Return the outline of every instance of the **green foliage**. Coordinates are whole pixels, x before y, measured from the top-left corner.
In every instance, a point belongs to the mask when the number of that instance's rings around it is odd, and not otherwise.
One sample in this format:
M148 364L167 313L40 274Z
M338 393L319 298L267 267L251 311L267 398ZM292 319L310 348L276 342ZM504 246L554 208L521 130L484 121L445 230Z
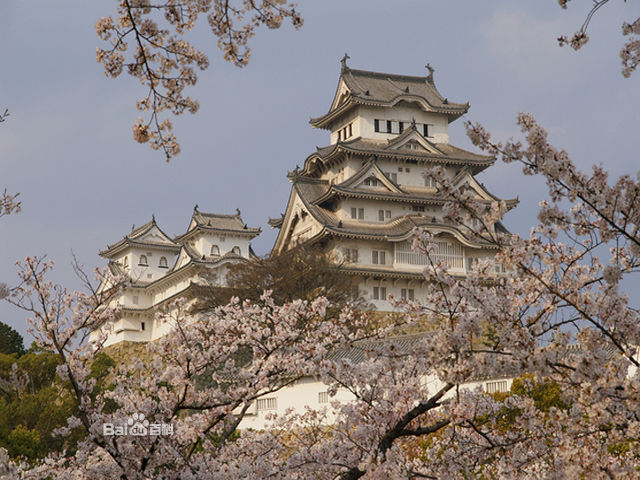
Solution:
M6 448L13 459L21 458L29 462L53 452L71 451L73 446L85 435L81 428L75 430L67 438L51 435L55 429L66 426L68 418L77 411L77 402L69 382L63 380L56 374L56 369L61 363L60 357L56 354L34 348L18 358L17 354L0 354L0 377L7 386L0 390L0 447ZM96 379L96 392L106 387L109 370L116 363L105 354L100 354L92 365L91 376ZM25 380L14 384L10 383L13 363L17 366L16 375Z
M8 325L0 321L0 353L5 354L11 354L15 353L19 356L24 354L23 338L18 332Z
M564 410L568 409L568 405L563 398L560 386L555 381L536 381L532 375L523 375L513 380L511 388L511 394L531 398L534 402L535 407L542 412L547 413L553 407Z

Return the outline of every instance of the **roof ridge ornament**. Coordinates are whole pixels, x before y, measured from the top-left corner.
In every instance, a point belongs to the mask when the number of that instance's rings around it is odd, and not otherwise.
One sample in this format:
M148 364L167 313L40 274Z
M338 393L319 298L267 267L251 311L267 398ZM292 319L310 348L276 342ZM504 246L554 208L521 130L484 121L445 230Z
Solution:
M195 204L194 208L194 212L197 212L199 207L198 208L198 204Z
M347 65L347 60L351 58L350 57L346 52L341 60L341 69L343 72L349 69L349 68Z
M426 63L428 64L424 67L429 71L429 73L427 77L427 82L432 84L433 86L434 82L434 75L435 69L429 64L431 63Z

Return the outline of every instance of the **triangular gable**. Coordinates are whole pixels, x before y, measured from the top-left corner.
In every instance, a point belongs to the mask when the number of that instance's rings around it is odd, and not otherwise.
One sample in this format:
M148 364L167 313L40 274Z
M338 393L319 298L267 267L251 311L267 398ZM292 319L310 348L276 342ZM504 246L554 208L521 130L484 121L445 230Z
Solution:
M437 148L437 146L428 140L416 130L415 125L410 126L412 127L406 129L398 136L390 140L386 148L392 150L408 150L426 152L438 155L445 155L442 151Z
M499 201L500 199L494 196L486 190L486 188L477 181L465 167L456 175L452 181L453 184L457 189L470 190L474 192L477 198L486 201Z
M343 182L336 185L337 187L348 188L368 188L365 184L365 180L372 177L378 180L380 187L386 188L389 192L401 194L405 192L382 172L375 161L371 160L352 176Z
M339 82L332 104L329 111L331 111L346 101L346 99L350 96L351 92L342 78L341 76Z
M192 261L192 258L187 251L184 246L181 249L177 259L175 265L172 270L176 270L186 265Z
M145 242L156 244L176 245L157 225L152 225L147 231L134 238L136 241L144 243Z

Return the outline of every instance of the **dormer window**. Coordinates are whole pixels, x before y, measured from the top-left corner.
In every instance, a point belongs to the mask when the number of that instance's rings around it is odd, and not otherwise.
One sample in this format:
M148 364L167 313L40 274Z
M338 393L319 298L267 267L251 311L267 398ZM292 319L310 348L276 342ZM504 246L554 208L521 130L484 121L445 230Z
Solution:
M218 245L213 245L211 246L210 255L215 256L219 256L220 254L220 250Z
M159 268L168 268L168 263L167 258L163 256L164 257L160 257L159 262Z
M138 265L141 266L148 266L148 262L147 257L146 255L140 255Z
M241 250L239 246L234 246L232 249L232 253L239 255L241 255Z
M364 185L369 186L377 187L379 184L378 179L374 177L367 177L363 182Z

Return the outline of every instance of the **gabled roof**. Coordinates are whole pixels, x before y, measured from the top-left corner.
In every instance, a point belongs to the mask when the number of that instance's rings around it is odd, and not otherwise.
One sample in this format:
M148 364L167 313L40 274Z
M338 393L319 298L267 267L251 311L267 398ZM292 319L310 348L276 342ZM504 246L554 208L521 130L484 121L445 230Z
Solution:
M423 136L416 128L415 122L412 122L409 128L404 129L402 133L395 137L387 140L388 144L387 149L397 150L405 148L408 146L416 146L420 148L426 153L438 155L446 155L443 150Z
M188 229L186 233L175 237L174 241L180 243L201 231L210 231L215 232L249 236L251 238L255 237L261 233L261 228L249 228L242 219L239 209L236 214L221 214L200 212L196 204Z
M346 189L359 187L365 179L372 177L380 181L386 189L387 191L399 194L401 194L405 192L394 182L389 178L386 175L378 166L376 157L374 156L368 161L353 175L338 185L341 187Z
M412 237L413 229L417 227L428 227L437 234L441 233L453 235L462 243L472 248L492 247L490 245L473 240L454 226L440 223L433 218L417 214L398 217L388 222L367 222L344 220L339 219L337 215L318 205L323 199L328 187L316 181L306 182L303 177L294 183L287 211L289 215L294 198L299 198L307 212L323 227L318 236L330 235L339 237L384 240L394 242L402 241ZM277 249L281 249L286 233L281 229L276 245ZM287 215L285 221L289 220Z
M466 168L460 171L453 180L453 185L465 186L465 185L474 190L481 200L488 201L504 201L508 210L510 210L518 205L519 201L518 197L504 200L497 197L487 190L485 186L474 178Z
M364 105L384 107L391 107L402 101L418 104L424 111L439 113L446 115L450 123L468 111L469 104L456 103L450 102L439 93L434 82L432 68L428 76L413 76L392 74L352 69L346 65L346 59L344 59L336 93L329 111L323 116L310 119L311 126L318 128L330 128L331 123L346 113L357 105Z
M180 246L173 242L170 237L161 230L156 223L155 216L152 216L152 220L148 222L140 227L132 229L132 231L122 239L113 245L109 245L106 249L98 253L103 257L111 258L129 247L138 247L160 249L176 252L180 251Z
M426 165L445 165L468 166L473 174L477 174L495 163L495 157L477 154L459 148L447 143L433 143L423 139L428 148L417 150L411 150L404 148L398 148L396 141L409 140L418 141L411 137L412 133L409 129L401 134L399 139L394 139L390 142L386 140L373 140L360 137L344 142L340 142L323 148L319 148L305 160L304 168L289 172L289 177L300 175L311 175L322 173L323 168L329 168L333 163L341 161L345 154L351 154L370 157L375 155L379 159L406 160L415 160L417 164Z

